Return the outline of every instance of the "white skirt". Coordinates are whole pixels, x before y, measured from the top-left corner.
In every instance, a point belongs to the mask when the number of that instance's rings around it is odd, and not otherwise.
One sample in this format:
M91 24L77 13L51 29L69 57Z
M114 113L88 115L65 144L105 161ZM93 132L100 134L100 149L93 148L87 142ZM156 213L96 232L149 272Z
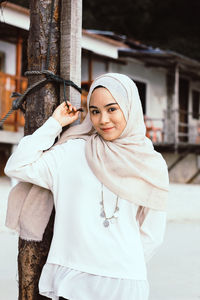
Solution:
M149 292L149 285L147 280L139 280L125 279L106 277L82 272L72 269L58 265L50 264L46 264L43 269L39 284L39 288L40 294L50 298L53 300L58 300L60 296L70 300L107 300L105 299L114 300L148 300Z

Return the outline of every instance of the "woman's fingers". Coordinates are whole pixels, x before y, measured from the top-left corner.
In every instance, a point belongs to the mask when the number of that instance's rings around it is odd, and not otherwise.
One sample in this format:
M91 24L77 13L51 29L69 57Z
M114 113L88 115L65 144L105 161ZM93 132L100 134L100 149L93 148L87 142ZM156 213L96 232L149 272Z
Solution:
M77 112L77 108L75 106L71 106L73 105L68 101L67 102L68 106L67 111L68 109L69 113L72 113ZM67 106L67 105L66 104L66 106Z

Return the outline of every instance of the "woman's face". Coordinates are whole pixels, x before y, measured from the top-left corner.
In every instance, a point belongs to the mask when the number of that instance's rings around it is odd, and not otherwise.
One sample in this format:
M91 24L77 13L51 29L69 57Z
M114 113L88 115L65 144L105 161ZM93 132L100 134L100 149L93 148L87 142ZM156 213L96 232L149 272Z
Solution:
M126 121L123 113L121 109L116 101L107 89L99 87L100 88L95 89L92 94L90 100L89 108L90 114L90 118L93 126L96 130L104 139L108 141L112 141L118 138L121 134L126 126Z

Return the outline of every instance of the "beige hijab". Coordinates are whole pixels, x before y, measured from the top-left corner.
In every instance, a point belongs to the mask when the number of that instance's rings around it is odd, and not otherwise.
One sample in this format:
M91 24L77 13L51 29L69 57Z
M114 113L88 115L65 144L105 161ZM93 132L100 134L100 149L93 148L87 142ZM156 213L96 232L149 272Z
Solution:
M82 138L86 140L86 145L85 149L87 162L95 175L104 185L121 198L144 207L159 210L165 210L168 192L168 177L167 166L164 160L160 154L154 150L152 143L145 135L146 132L141 104L137 88L133 81L128 77L124 75L116 73L108 73L97 78L93 83L89 91L87 105L89 106L90 97L95 87L100 85L108 89L119 105L123 112L127 123L126 127L120 137L113 141L106 141L96 132L91 133L93 127L88 113L84 121L79 125L72 127L62 134L60 140L56 143L54 147L71 139L78 138ZM11 203L16 202L16 196L21 194L24 190L24 200L20 202L20 209L23 214L23 219L18 211L18 220L13 221L13 211L12 207L16 209L17 204L11 204L8 206L7 223L7 227L16 228L23 234L22 238L37 240L42 240L42 235L49 219L52 208L52 201L48 201L50 192L40 187L20 182L21 186L15 188L16 192L12 191L8 201ZM43 206L39 200L41 194L43 197ZM38 220L33 215L35 210L37 211ZM39 202L40 212L37 209L37 205L35 201ZM35 227L31 222L34 217ZM34 202L31 194L34 194Z

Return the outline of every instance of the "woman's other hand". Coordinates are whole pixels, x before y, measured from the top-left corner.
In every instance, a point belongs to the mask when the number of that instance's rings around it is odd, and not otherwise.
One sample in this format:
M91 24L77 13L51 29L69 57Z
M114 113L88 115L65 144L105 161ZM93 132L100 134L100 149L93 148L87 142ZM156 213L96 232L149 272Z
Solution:
M65 102L62 102L55 110L52 115L52 117L56 119L60 124L63 127L72 123L78 119L79 115L79 111L77 111L76 107L72 106L72 104L68 101L67 101L69 108L67 106Z

